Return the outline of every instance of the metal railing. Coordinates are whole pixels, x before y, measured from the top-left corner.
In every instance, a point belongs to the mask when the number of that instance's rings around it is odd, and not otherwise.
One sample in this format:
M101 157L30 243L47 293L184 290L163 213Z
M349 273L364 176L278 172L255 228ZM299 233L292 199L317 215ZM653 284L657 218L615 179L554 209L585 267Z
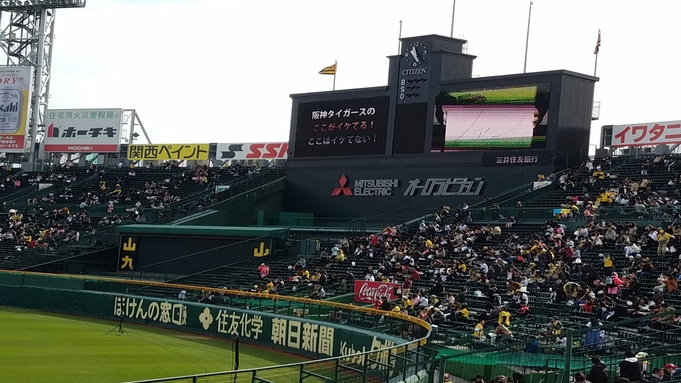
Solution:
M558 205L554 207L524 207L520 208L512 207L502 207L495 209L489 207L483 208L471 208L471 219L477 222L492 221L507 222L509 217L513 217L519 222L535 222L551 220L566 221L611 220L622 220L635 221L642 220L665 221L671 221L678 217L681 212L680 208L658 207L653 207L639 208L628 206L601 206L594 210L592 216L586 216L582 209L573 212L568 208L563 208Z
M274 382L278 383L319 381L333 383L361 381L366 382L397 382L426 369L432 361L432 356L424 347L430 334L430 325L418 318L398 313L375 310L370 308L320 300L271 294L265 294L192 285L100 277L4 271L0 273L27 276L37 275L57 278L80 279L84 281L88 290L106 292L121 292L122 286L128 294L145 295L157 297L161 294L175 294L182 290L187 292L188 299L212 293L221 298L211 303L245 307L285 315L323 320L353 327L358 326L378 331L397 331L405 342L376 350L352 353L335 357L283 365L243 370L198 374L138 381L137 383L186 382ZM367 318L375 319L368 322Z

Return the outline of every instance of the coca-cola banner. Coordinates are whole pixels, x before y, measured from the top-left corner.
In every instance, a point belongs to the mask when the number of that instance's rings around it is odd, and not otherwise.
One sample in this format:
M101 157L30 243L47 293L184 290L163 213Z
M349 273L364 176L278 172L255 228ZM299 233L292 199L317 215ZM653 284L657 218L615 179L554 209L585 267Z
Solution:
M400 287L398 283L375 282L360 280L356 280L354 283L354 298L355 302L369 303L373 303L378 299L385 296L390 300L398 299L397 290Z

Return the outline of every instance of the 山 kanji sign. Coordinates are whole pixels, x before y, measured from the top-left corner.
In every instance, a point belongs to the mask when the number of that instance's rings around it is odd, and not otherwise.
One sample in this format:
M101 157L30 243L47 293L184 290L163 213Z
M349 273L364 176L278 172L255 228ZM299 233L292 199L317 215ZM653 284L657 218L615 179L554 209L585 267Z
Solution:
M681 143L681 121L667 121L665 122L659 122L623 125L613 125L611 147L644 146Z
M119 147L123 109L58 109L47 111L46 124L46 130L44 140L44 152L50 152L117 153Z

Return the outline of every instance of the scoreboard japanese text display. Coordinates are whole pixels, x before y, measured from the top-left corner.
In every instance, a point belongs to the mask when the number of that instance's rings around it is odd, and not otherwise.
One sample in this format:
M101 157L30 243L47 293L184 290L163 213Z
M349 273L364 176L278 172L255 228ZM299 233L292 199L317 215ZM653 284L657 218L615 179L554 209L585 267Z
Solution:
M320 102L300 103L298 109L294 156L299 158L312 157L385 154L389 106L389 96L379 97Z
M541 84L493 89L441 92L437 95L431 152L442 152L468 150L484 150L546 148L549 99L549 84Z

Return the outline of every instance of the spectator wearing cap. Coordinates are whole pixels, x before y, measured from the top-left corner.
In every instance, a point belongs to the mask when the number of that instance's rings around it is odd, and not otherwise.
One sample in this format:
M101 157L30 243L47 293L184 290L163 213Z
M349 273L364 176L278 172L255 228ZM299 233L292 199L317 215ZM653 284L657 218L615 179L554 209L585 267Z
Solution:
M662 380L663 381L671 381L674 377L677 367L675 364L671 363L667 363L664 367L664 376Z

